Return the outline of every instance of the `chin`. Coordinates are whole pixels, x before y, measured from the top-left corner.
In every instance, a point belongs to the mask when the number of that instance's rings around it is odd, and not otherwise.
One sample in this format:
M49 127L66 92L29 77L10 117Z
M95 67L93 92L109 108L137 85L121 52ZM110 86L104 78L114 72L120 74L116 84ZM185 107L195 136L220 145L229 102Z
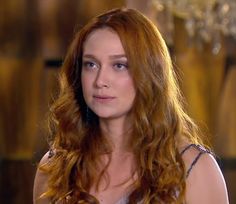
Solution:
M106 119L113 119L117 117L116 115L110 114L103 114L105 113L100 114L94 113L99 117L97 118Z
M124 118L129 115L129 113L130 111L125 109L121 110L118 110L114 108L110 109L112 108L107 109L109 108L100 108L98 109L94 107L91 107L91 110L96 114L98 118L110 120L115 119Z
M110 114L106 113L108 114L102 113L104 114L95 114L99 117L98 118L106 120L122 119L124 119L129 115L126 113L123 114L123 113L118 114L120 113L115 113L111 114L110 112Z

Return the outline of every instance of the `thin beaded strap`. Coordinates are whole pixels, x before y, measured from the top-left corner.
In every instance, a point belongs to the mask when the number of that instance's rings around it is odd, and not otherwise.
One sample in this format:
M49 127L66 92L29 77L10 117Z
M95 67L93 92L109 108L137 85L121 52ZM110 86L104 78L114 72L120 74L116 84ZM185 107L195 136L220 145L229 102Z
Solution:
M186 151L192 147L193 147L199 150L200 151L197 156L196 156L188 169L186 173L186 177L188 177L190 173L194 166L202 155L206 153L213 155L213 154L210 150L206 149L200 145L195 144L191 144L187 146L181 151L181 153L179 154L183 155Z
M52 158L55 154L54 150L51 148L49 150L48 159Z

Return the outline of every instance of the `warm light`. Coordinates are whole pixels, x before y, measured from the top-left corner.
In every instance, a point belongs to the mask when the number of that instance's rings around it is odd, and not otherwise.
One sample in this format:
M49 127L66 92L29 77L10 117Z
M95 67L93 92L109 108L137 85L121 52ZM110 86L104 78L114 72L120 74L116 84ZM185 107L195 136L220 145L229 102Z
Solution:
M236 39L236 0L210 0L206 1L202 0L152 0L153 4L158 11L167 12L169 17L171 15L172 17L177 16L185 20L185 26L190 38L198 39L196 41L209 42L213 43L213 48L212 50L214 54L218 53L221 47L220 42L220 35L231 36ZM167 28L173 28L173 19L169 18L166 23ZM170 33L173 33L173 30L169 30ZM161 7L163 9L157 9Z

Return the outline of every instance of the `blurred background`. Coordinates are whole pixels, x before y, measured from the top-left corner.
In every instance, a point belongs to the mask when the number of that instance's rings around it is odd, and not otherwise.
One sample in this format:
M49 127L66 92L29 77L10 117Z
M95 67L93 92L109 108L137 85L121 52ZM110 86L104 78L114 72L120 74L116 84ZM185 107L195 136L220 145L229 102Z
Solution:
M41 157L48 150L46 120L47 112L52 101L56 96L58 91L57 75L69 44L73 37L74 33L92 17L106 10L117 7L125 6L138 9L149 17L160 29L169 47L176 70L180 77L181 88L186 98L188 112L198 123L207 137L218 157L218 161L226 179L231 203L236 203L236 56L236 0L113 0L17 0L0 0L0 204L32 204L32 193L34 176L37 164Z

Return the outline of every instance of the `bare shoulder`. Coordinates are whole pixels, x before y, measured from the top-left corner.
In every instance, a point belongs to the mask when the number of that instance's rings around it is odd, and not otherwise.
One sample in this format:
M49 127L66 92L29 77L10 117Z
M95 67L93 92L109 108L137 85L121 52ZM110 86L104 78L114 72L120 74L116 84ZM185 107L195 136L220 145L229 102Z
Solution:
M200 204L198 203L205 204L229 204L225 181L221 171L214 157L208 152L203 149L198 148L195 146L189 148L183 155L183 159L187 170L190 170L188 175L186 184L187 186L186 194L186 198L187 204Z
M33 197L33 203L36 204L48 204L51 202L47 199L39 199L39 198L47 189L47 187L48 175L44 172L38 168L37 169L35 176L34 182ZM48 151L42 158L39 164L39 166L46 164L48 161L49 163L49 157L50 153Z

